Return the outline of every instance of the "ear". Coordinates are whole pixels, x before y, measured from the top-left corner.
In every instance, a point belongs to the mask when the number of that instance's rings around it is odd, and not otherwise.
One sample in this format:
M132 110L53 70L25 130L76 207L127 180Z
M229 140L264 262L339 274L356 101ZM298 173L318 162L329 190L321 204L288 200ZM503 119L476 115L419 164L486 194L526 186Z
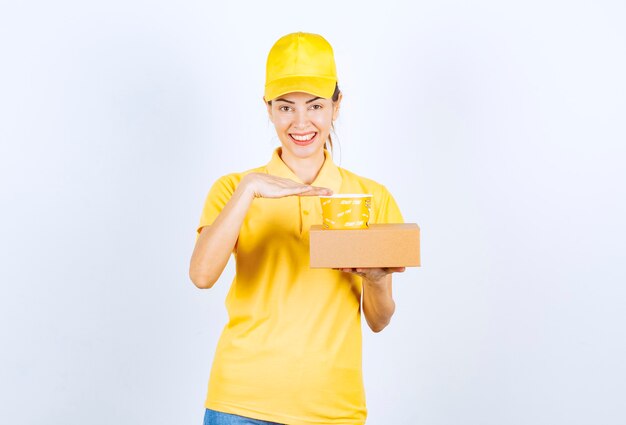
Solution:
M271 106L265 99L263 95L263 102L265 105L267 109L268 114L270 121L274 122L273 121L272 107Z
M333 115L332 119L334 122L337 118L339 114L339 110L341 101L343 96L343 95L340 91L338 98L338 99L333 105Z

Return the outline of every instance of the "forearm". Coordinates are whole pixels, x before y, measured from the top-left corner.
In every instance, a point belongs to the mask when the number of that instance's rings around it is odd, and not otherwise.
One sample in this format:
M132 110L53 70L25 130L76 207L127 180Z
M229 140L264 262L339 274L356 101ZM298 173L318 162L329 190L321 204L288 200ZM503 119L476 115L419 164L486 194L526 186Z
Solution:
M237 188L212 225L203 228L198 238L191 258L189 275L193 283L200 288L211 288L223 271L237 242L241 226L254 198L254 194L243 181Z
M379 332L388 325L395 311L395 303L392 297L391 286L391 273L381 278L381 281L377 282L370 281L366 278L363 279L363 311L368 324L374 332Z

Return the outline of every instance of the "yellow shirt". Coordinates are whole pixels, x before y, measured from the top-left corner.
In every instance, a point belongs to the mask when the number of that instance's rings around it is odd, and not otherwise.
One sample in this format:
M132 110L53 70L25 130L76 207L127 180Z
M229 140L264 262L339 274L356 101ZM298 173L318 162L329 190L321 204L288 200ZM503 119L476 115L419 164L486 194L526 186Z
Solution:
M254 200L243 222L235 251L236 273L226 299L229 321L224 328L217 346L208 386L205 406L210 409L289 425L364 424L367 414L362 376L361 303L362 280L359 276L330 269L310 269L309 264L309 227L322 222L320 199L316 197L290 196L276 199L258 198ZM400 223L404 221L395 201L385 186L336 166L325 149L325 162L312 185L331 188L336 193L373 193L370 222L375 223ZM229 174L218 179L208 193L196 236L203 226L212 224L244 176L252 172L266 173L302 182L279 157L281 151L278 147L267 165L239 173Z

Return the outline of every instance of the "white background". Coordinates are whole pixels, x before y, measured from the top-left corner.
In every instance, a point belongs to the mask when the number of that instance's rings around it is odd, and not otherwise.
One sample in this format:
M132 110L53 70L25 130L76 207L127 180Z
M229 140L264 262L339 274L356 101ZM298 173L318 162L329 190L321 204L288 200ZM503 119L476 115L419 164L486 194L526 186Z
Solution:
M296 31L319 32L334 46L343 97L335 161L343 167L384 183L397 199L406 220L422 227L422 266L395 276L396 313L387 329L375 335L364 325L364 368L370 425L626 424L625 232L626 3L619 1L565 1L291 2L122 1L5 2L0 8L0 261L0 422L8 424L201 424L207 380L217 339L226 319L224 298L233 274L232 262L214 289L199 290L188 280L188 266L201 209L210 184L221 175L265 164L278 141L262 102L266 54L281 35Z

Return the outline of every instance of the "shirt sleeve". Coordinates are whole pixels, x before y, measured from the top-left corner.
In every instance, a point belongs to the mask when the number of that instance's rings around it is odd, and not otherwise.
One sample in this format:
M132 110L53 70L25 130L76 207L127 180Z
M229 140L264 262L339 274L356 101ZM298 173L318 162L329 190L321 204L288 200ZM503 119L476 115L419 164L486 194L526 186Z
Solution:
M392 195L385 186L382 186L382 189L379 202L376 220L377 223L404 223L404 220L398 205Z
M207 194L199 223L196 229L196 240L197 240L202 228L202 227L213 224L213 223L232 196L235 189L235 185L230 175L220 177L217 181L215 181Z

